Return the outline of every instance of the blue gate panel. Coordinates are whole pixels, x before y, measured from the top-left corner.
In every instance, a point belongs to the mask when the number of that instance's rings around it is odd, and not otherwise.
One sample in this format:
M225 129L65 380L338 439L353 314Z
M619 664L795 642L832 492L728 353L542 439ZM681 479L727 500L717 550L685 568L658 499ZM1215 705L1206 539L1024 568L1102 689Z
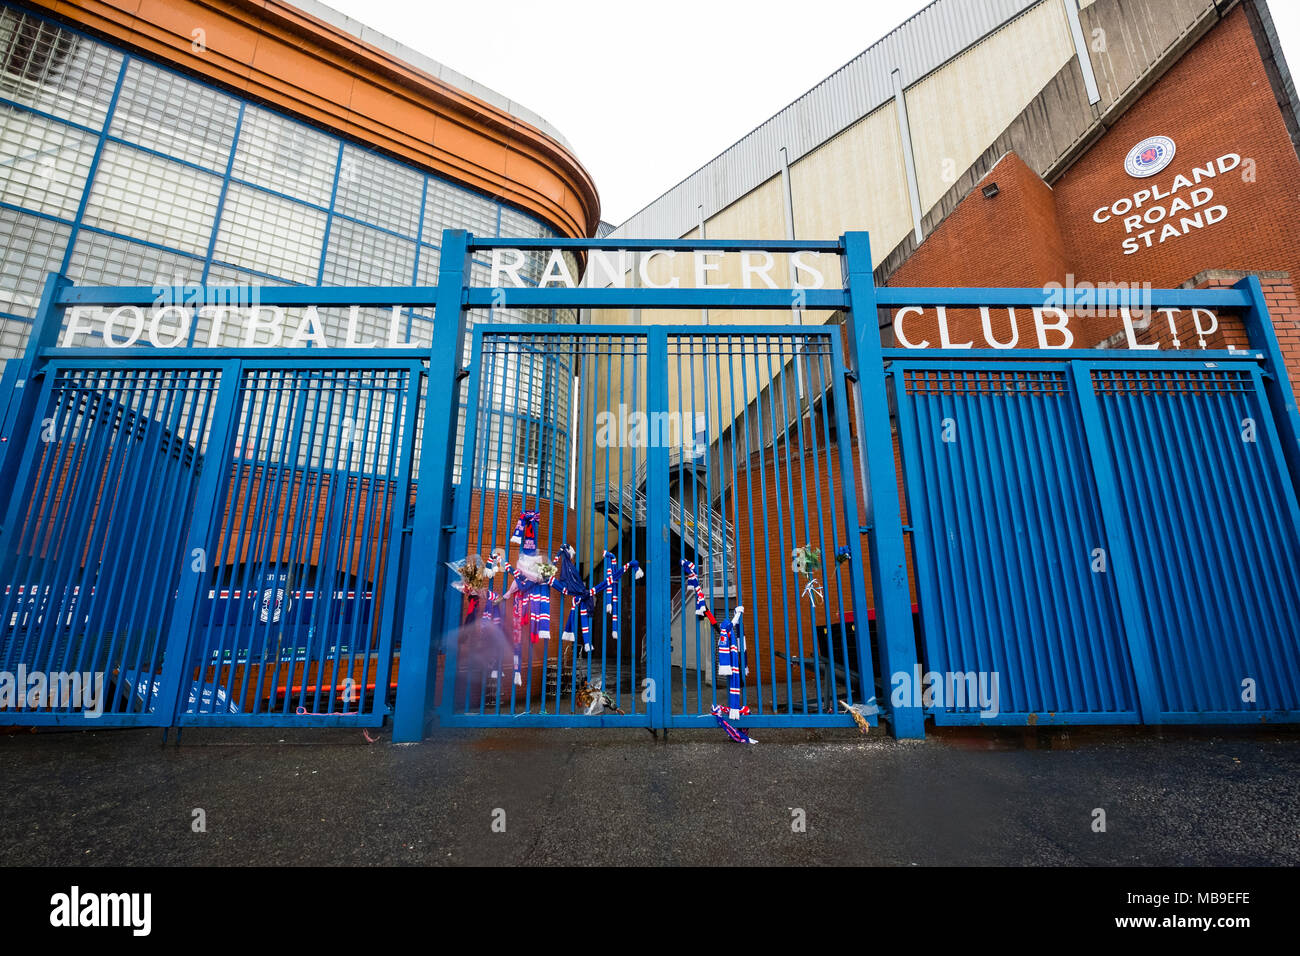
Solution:
M714 707L739 710L738 725L850 725L841 703L876 706L852 464L839 440L848 430L838 329L682 332L675 328L588 331L555 327L545 331L481 326L475 329L465 441L467 467L457 493L455 557L505 552L509 566L494 580L491 610L457 601L445 646L441 718L448 724L714 726ZM523 513L536 514L538 552L563 570L563 548L573 547L571 585L591 593L574 604L572 588L549 588L522 578L518 544L509 539ZM741 662L733 678L719 672L719 627L732 621ZM791 570L791 551L813 548L823 564L809 575ZM854 616L865 622L860 641Z
M472 343L462 473L455 497L456 532L451 545L452 558L503 556L485 597L451 601L444 637L440 710L443 723L561 726L650 725L654 698L643 689L648 674L644 582L636 570L646 562L646 496L635 493L635 475L644 474L645 450L626 446L619 428L646 411L646 334L631 328L626 334L588 334L579 328L536 332L525 326L495 328L476 326ZM538 581L538 561L562 569L563 589ZM606 564L615 569L612 587L606 583Z
M709 726L714 707L748 710L736 722L740 726L848 724L844 704L861 705L872 724L882 703L876 697L857 510L844 395L837 387L843 374L837 326L752 334L710 332L667 334L666 409L683 438L664 455L669 469L665 515L670 544L671 628L672 726ZM717 621L735 620L740 674L719 676L716 631L707 615L702 616L692 584ZM820 556L814 567L795 570L795 550Z
M218 369L167 364L117 362L111 367L54 364L48 369L39 439L28 442L16 487L8 503L4 554L0 555L4 630L0 637L0 671L93 675L103 682L102 723L169 723L175 689L158 683L177 582L190 559L183 549L199 478L207 464L208 440L221 373ZM66 723L84 719L85 699L24 709L23 723Z
M196 601L183 683L194 687L180 704L178 723L266 724L286 722L376 724L388 713L394 650L392 636L401 537L411 498L410 467L422 368L415 360L406 366L352 362L314 368L243 362L233 450L223 464L227 481L220 498L207 582Z
M1088 453L1068 371L1063 365L907 364L893 366L922 623L924 674L893 677L895 693L918 695L938 723L1136 722L1139 716L1130 660L1113 580L1102 563L1108 546L1090 473ZM982 685L991 707L969 699ZM926 688L941 692L927 699Z
M1300 538L1295 497L1257 369L1243 364L1231 368L1091 366L1091 378L1125 506L1126 521L1138 567L1143 608L1149 624L1161 719L1172 722L1222 722L1294 719L1300 714Z

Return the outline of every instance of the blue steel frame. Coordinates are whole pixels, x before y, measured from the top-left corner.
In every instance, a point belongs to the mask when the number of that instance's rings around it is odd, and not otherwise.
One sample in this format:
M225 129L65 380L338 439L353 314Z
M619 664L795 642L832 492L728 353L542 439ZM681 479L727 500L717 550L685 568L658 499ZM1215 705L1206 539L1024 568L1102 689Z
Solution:
M841 256L844 288L798 290L801 309L843 311L851 324L851 365L833 385L853 393L867 512L859 529L869 542L882 678L918 665L890 419L887 386L892 361L920 358L975 364L1023 361L1114 360L1117 354L1086 350L908 350L882 347L878 310L906 306L1046 306L1062 304L1040 289L879 288L874 284L868 234L851 232L834 241L478 239L461 230L446 230L437 287L246 287L243 300L270 306L431 305L436 309L431 349L285 349L274 352L274 361L322 366L344 359L427 361L426 408L409 562L401 580L402 666L394 714L394 740L411 741L425 737L433 720L438 631L450 612L445 562L456 527L452 475L459 381L474 370L461 368L468 308L785 310L791 308L796 290L708 288L482 288L468 284L472 253L490 249L657 250L790 253L810 250ZM0 388L0 486L12 487L15 468L41 399L43 365L57 358L123 358L121 349L57 349L62 309L79 305L150 305L160 293L151 287L76 287L56 274L47 283L27 353L7 366ZM1300 478L1300 417L1258 280L1252 277L1230 290L1121 293L1112 301L1116 307L1199 307L1241 312L1250 335L1251 352L1125 352L1124 361L1253 361L1259 363L1293 484ZM517 331L646 335L651 355L664 353L670 332L702 333L701 327L555 326L519 325ZM667 451L652 454L649 528L664 522L667 496ZM265 349L169 349L165 357L214 363L245 358L268 359ZM897 737L924 736L924 712L919 706L885 707ZM667 578L651 607L651 626L668 624ZM667 566L667 546L651 537L648 559L653 566ZM855 566L862 568L861 536L847 535ZM667 407L661 386L650 387L651 407ZM749 335L765 330L744 326L706 331ZM330 724L333 719L308 716L291 720L297 725ZM221 301L231 290L204 288L205 301ZM667 727L666 701L654 722ZM1132 578L1120 585L1134 601ZM186 289L175 289L175 301L185 301Z

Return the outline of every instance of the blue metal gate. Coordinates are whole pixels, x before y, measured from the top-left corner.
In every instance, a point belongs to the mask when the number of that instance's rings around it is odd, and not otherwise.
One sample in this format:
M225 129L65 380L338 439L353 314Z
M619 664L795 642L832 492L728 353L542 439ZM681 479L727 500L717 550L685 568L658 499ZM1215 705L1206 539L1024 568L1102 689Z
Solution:
M1113 574L1093 572L1095 550L1109 550L1096 489L1088 479L1089 453L1069 365L1061 363L933 363L902 361L893 364L900 442L903 453L927 671L943 675L973 673L989 687L997 674L997 713L979 705L969 681L953 679L954 694L926 706L939 722L1137 722L1140 713Z
M695 728L711 720L715 707L728 707L728 682L718 676L717 639L708 618L699 613L688 587L693 571L706 604L718 619L735 622L742 673L734 704L746 712L740 723L750 727L844 725L848 720L844 705L859 705L873 725L878 711L860 526L839 326L665 329L661 347L667 365L661 402L672 418L696 425L694 455L661 452L651 466L668 473L651 498L652 527L666 526L669 532L668 563L672 588L667 641L661 641L661 673L673 682L666 726ZM811 549L822 556L821 567L805 575L791 568L794 549Z
M849 446L835 441L849 432L838 328L511 326L480 325L473 330L462 476L458 484L452 555L504 556L494 596L515 592L504 611L460 628L461 603L450 603L442 676L442 723L480 725L695 727L711 725L716 707L732 708L729 687L717 679L718 622L730 622L741 648L744 676L735 703L744 726L846 723L842 703L876 703L870 647L856 638L855 610L867 619L860 556L854 564L859 523ZM580 593L527 579L510 539L522 515L536 516L538 553L559 568L571 561ZM829 558L824 573L800 579L790 568L790 551L808 545ZM770 495L780 502L772 515L763 507Z
M698 727L725 713L744 727L850 725L845 704L888 719L897 736L922 736L927 715L938 723L1237 722L1299 718L1300 418L1257 280L1226 290L1119 293L1114 307L1203 308L1242 315L1251 351L941 350L887 347L878 311L908 307L1045 307L1043 290L877 288L865 233L826 242L486 240L446 231L434 287L197 289L197 301L283 309L400 306L434 312L433 345L399 341L395 321L385 343L273 348L86 347L63 320L66 308L177 307L194 289L79 288L51 276L25 356L7 364L0 388L0 486L9 491L0 526L0 720L53 725L96 717L106 724L377 725L392 716L395 740L420 740L431 724ZM843 267L840 288L486 287L471 280L500 249L582 256L619 249L658 254L835 254ZM643 309L838 312L843 322L739 325L494 324L492 310ZM467 606L447 567L475 554L489 560L503 604ZM35 696L10 696L30 673L44 680ZM913 525L905 527L898 465Z
M379 724L390 711L396 609L403 528L412 496L411 463L424 368L418 359L404 361L333 360L327 368L305 368L276 361L241 361L230 450L215 462L224 479L206 527L195 527L210 564L188 623L188 648L181 686L194 688L178 703L177 724L280 724L306 717L325 723Z
M180 658L164 653L174 626L175 591L189 562L186 544L192 518L203 512L218 468L204 467L229 413L222 405L222 388L232 371L228 363L188 363L151 359L107 364L73 360L54 362L47 368L34 440L26 441L4 521L6 547L0 557L0 579L5 582L0 668L11 674L59 674L98 686L98 700L83 694L31 701L21 715L26 723L71 723L93 713L102 724L170 724L180 672Z
M0 670L100 681L103 699L32 700L23 722L67 723L92 717L106 724L270 724L307 716L317 723L380 723L389 711L398 552L411 491L410 466L416 412L424 370L420 362L334 361L327 370L273 360L199 361L133 356L122 360L56 358L43 370L36 440L26 443L3 527L11 530L0 566L5 587Z
M1085 409L1100 484L1113 486L1124 521L1118 532L1127 536L1139 581L1132 638L1149 642L1150 684L1143 690L1162 723L1293 721L1300 717L1300 510L1257 362L1077 364L1073 372Z
M897 361L893 366L924 634L923 667L944 683L945 693L924 702L937 723L1223 723L1300 719L1300 516L1281 438L1266 399L1256 352L1206 361ZM970 674L998 689L993 708L972 699Z
M647 334L636 329L606 331L584 326L478 326L474 329L468 385L463 459L457 491L452 555L503 556L492 584L493 597L513 591L504 608L494 609L470 626L461 627L462 602L450 602L444 647L441 720L446 723L653 726L656 696L648 690L655 659L644 628L649 598L639 568L646 564L646 498L630 494L636 474L645 472L646 448L618 441L618 426L647 411ZM538 561L564 567L563 591L543 580L533 569ZM516 532L524 514L534 523L535 549ZM608 415L615 419L614 442L595 440L609 433ZM611 584L598 595L583 592L604 584L608 564Z

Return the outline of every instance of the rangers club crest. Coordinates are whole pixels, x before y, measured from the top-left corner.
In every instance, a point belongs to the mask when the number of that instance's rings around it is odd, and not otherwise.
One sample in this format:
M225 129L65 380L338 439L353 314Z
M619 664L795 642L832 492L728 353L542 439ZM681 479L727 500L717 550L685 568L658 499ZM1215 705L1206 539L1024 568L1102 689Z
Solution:
M259 618L262 623L279 623L284 606L285 592L283 588L267 588L262 592Z
M1155 175L1167 167L1173 159L1176 151L1175 142L1167 136L1152 136L1138 143L1128 154L1125 161L1126 173L1135 178L1145 178Z

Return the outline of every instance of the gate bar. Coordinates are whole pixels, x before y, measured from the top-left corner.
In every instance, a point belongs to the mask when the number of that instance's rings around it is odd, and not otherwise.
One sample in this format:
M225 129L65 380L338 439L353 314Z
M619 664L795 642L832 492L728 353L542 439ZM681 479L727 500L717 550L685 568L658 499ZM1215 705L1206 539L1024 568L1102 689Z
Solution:
M462 291L470 265L467 231L461 230L444 230L427 387L414 521L407 578L396 704L393 719L394 742L417 742L423 739L432 719L438 649L434 639L435 630L441 631L446 597L446 562L451 538L442 531L452 520L452 476L457 428L458 395L457 376L464 354L465 324Z
M523 250L532 249L554 250L647 251L659 250L674 251L712 251L823 252L837 254L843 251L840 240L782 240L680 239L670 240L644 239L490 238L473 236L468 243L470 250L502 248Z
M164 726L172 725L188 698L191 682L184 673L199 596L206 586L205 575L209 561L204 560L201 572L193 567L192 557L196 549L211 555L217 527L221 520L220 496L229 474L225 463L230 460L238 428L239 399L242 385L238 361L222 362L205 458L214 463L201 471L184 549L180 557L181 577L176 586L176 597L164 619L166 623L162 674L159 684L164 693L171 687L174 692L171 699L157 702L155 707L166 708ZM196 695L196 709L200 696Z
M462 461L460 485L455 494L454 523L455 527L449 553L454 556L467 553L473 491L472 470L477 461L480 442L478 435L478 415L473 412L478 406L482 375L483 326L476 323L473 329L468 381L466 388L466 411L464 431L462 437ZM455 676L458 668L459 654L458 639L452 638L446 642L443 663L440 722L446 723L454 713ZM460 616L460 602L453 600L447 603L442 618L438 619L443 634L455 634ZM488 448L489 441L482 441L484 449ZM480 494L480 503L485 498Z
M1252 349L1224 350L1145 350L1139 351L1120 349L1109 350L1093 349L979 349L896 348L881 349L884 360L892 362L923 362L928 368L939 362L946 362L951 369L966 368L977 362L1047 362L1055 364L1072 361L1106 361L1147 363L1176 360L1184 362L1201 360L1205 362L1234 361L1266 361L1266 353Z
M849 291L854 367L859 377L856 408L861 466L866 489L866 524L870 526L869 545L877 619L882 685L888 692L893 673L911 673L918 662L906 559L906 551L898 487L877 308L878 302L868 236L865 232L849 232L840 238L844 246L843 272L845 289ZM900 738L924 737L924 710L910 704L891 707L894 735ZM857 493L851 487L845 489L846 495ZM859 642L865 638L865 629L859 632Z
M72 284L65 276L51 272L46 279L27 346L23 354L9 361L0 380L0 400L7 403L0 407L0 488L15 488L16 471L22 458L23 437L30 432L40 400L41 389L32 382L34 371L38 377L36 358L40 350L56 345L61 325L62 310L59 304L61 296ZM0 538L7 530L0 525Z
M1150 289L1090 290L1068 289L1049 291L1034 288L948 287L906 287L878 286L876 290L876 303L884 309L911 306L932 308L936 306L970 308L975 307L1023 307L1060 308L1067 311L1083 308L1131 309L1190 308L1237 310L1252 306L1249 293L1242 289Z
M670 564L669 517L666 506L669 496L669 449L661 442L652 442L645 452L647 460L646 575L646 614L647 670L651 667L649 653L652 649L659 657L658 675L665 686L651 686L650 713L652 727L668 727L673 694L670 623ZM664 326L646 326L647 341L646 408L651 418L668 410L667 377L662 371L667 369L668 336ZM683 589L683 616L687 604Z
M885 702L876 700L876 712L870 713L869 703L874 697L874 665L879 663L871 659L869 607L865 592L865 580L869 570L862 553L857 490L851 459L851 449L840 447L844 436L850 435L845 377L835 374L836 370L844 367L840 337L835 335L831 340L830 386L835 415L837 453L846 521L843 541L850 549L850 588L853 611L859 681L860 703L867 705L869 723L877 724L876 715L884 711ZM849 690L846 702L855 703L851 679L846 681ZM888 693L891 684L884 680L881 689ZM846 658L845 667L850 667L845 643ZM828 467L828 474L833 475L834 465ZM843 598L841 594L841 621L843 617ZM846 641L842 628L841 641Z

